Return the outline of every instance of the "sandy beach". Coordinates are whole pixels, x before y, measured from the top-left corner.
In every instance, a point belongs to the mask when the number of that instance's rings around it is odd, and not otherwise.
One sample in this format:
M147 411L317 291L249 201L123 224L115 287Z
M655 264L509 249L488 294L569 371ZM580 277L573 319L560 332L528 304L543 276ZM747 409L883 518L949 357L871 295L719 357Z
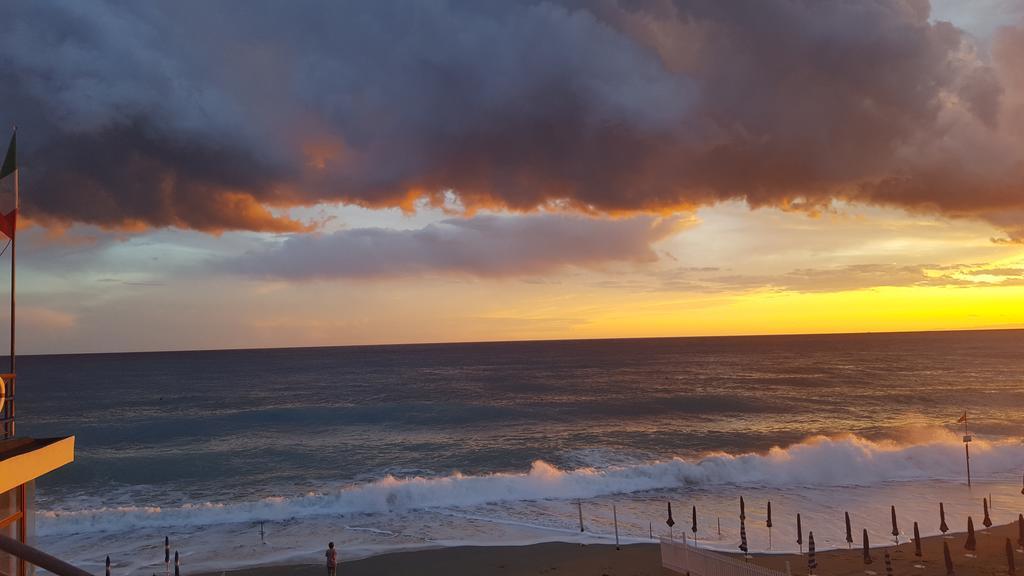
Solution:
M566 576L633 576L670 575L674 573L661 567L659 549L655 544L624 545L618 551L614 545L585 545L562 543L546 543L519 547L452 547L388 554L342 563L338 574L345 576L377 576L406 574L468 576L501 574L509 576L551 574ZM925 576L946 576L942 543L948 543L957 575L1008 575L1004 541L1009 537L1014 545L1015 560L1024 570L1024 555L1016 545L1018 527L1015 523L977 532L977 552L970 553L964 549L965 533L922 538L923 557L915 558L913 542L906 542L889 548L895 574L909 574ZM817 574L834 576L869 576L885 574L884 548L872 548L873 564L864 566L861 548L834 550L817 554ZM269 566L226 572L232 576L322 576L324 569L320 564ZM806 556L792 554L764 555L757 554L747 561L783 571L788 561L794 575L808 574Z

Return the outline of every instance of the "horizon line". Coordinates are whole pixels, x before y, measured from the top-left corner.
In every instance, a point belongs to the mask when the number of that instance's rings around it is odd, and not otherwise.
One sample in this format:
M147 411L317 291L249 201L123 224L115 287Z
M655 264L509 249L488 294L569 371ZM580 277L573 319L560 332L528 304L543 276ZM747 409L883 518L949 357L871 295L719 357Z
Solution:
M704 335L654 336L571 338L445 341L429 342L391 342L360 344L331 344L300 346L249 347L203 348L121 351L34 353L18 354L18 357L34 357L102 355L154 354L221 352L238 352L348 348L413 347L472 345L587 342L651 340L686 340L744 338L785 338L819 336L907 335L916 334L935 334L1024 331L1024 326L1011 327L969 328L958 329L837 332L750 333L738 334ZM8 358L10 355L0 355L0 359Z

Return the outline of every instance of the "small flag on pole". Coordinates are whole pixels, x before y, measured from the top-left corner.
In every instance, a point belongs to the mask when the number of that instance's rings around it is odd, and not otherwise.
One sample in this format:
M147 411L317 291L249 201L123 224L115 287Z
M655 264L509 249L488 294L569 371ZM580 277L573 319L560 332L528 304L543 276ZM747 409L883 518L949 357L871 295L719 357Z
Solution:
M965 423L967 420L967 413L965 409L962 416L957 420L957 423Z
M12 134L8 149L1 168L0 169L0 180L11 174L17 170L16 149L16 129Z

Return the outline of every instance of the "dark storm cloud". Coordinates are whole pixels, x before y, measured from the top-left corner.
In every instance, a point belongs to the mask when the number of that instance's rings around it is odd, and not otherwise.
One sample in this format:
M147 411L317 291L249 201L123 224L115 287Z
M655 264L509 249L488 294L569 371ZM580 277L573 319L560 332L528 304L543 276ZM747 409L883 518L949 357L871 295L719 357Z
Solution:
M930 23L928 3L922 0L826 1L795 0L721 1L463 2L440 2L5 3L0 10L0 121L18 121L23 133L27 211L34 219L87 222L108 226L174 226L201 229L302 230L302 224L276 215L273 209L324 202L407 207L423 196L437 200L449 189L467 206L531 210L551 204L607 213L672 210L739 198L752 205L815 209L836 198L991 220L1015 239L1024 229L1024 200L1024 162L1020 30L1004 29L993 42L992 55L978 51L966 35L949 23Z
M544 273L570 266L594 267L611 262L648 262L658 258L650 245L678 230L686 222L644 216L615 220L544 214L525 217L487 215L464 219L451 219L414 230L370 228L344 230L329 234L294 235L280 244L217 263L217 269L262 278L306 279L395 277L436 273L452 273L483 277L501 277Z

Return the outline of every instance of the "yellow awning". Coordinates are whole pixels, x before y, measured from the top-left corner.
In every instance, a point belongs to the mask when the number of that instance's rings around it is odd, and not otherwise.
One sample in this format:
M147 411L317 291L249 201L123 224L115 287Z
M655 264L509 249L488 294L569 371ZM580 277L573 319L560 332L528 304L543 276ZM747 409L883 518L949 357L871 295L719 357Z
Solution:
M70 437L41 439L17 438L0 442L0 494L48 473L74 460L74 435Z

